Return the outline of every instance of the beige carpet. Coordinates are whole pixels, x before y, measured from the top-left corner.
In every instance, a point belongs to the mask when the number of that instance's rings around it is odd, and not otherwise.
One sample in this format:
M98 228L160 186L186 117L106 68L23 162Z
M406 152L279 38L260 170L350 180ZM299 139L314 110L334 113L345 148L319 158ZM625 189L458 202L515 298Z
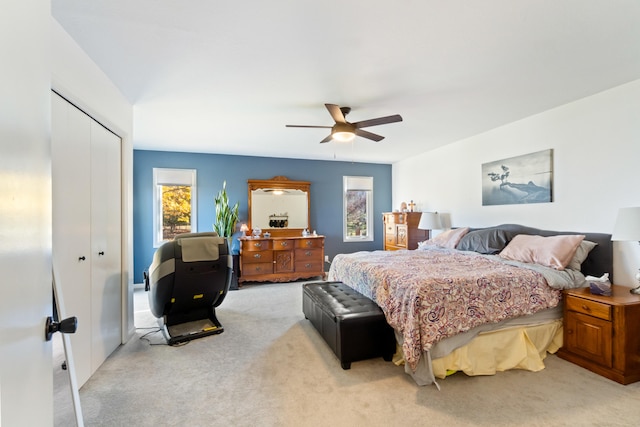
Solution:
M139 338L150 330L139 329L136 336L115 352L79 391L86 426L385 426L408 425L437 426L637 426L640 419L640 383L622 386L552 355L546 359L546 369L540 372L512 371L486 377L472 377L456 374L440 382L441 392L433 386L418 387L402 369L381 358L353 363L351 370L343 371L337 359L303 315L301 282L280 284L245 285L240 291L231 291L216 313L225 330L222 334L198 339L180 347L167 347L161 334L153 334L146 340ZM67 389L60 385L62 374L57 372L56 407L55 426L74 426L70 400L65 404ZM136 296L136 327L141 328L156 327L156 322L146 308L146 294L140 290Z

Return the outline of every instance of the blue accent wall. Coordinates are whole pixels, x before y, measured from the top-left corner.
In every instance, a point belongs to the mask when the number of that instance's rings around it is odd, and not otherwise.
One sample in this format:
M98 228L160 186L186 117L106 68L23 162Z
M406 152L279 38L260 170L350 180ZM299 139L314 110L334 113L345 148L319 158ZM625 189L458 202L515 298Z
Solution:
M293 180L307 181L311 182L310 211L311 229L325 236L325 253L331 260L336 254L383 249L382 212L391 210L392 198L392 182L391 165L362 163L241 156L195 153L134 150L133 167L133 227L134 283L143 282L143 273L151 263L154 251L153 242L153 210L152 206L153 168L180 168L197 170L197 228L198 232L211 231L215 215L214 198L226 180L230 203L240 202L239 216L244 223L248 219L247 206L248 196L247 179L268 179L281 175ZM342 235L342 206L343 176L372 176L374 180L374 241L344 243Z

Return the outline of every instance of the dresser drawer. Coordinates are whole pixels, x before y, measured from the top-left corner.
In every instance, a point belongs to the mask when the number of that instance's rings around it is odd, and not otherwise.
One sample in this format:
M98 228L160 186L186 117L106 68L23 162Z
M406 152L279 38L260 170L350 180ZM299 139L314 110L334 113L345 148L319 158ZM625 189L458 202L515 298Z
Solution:
M393 234L387 234L385 237L385 241L386 245L395 245L396 243L396 236Z
M316 262L303 260L301 261L296 258L295 265L295 272L317 272L317 274L323 274L323 262Z
M295 241L295 247L298 248L322 248L323 246L323 241L325 241L321 238L302 238L304 239L299 239Z
M581 313L608 321L611 320L611 306L607 304L568 295L565 302L567 309L579 313Z
M269 274L273 273L273 262L265 263L267 262L261 262L259 263L255 263L243 264L242 269L242 275L245 276L261 275L265 274Z
M260 263L273 263L273 251L249 251L242 254L242 260L243 264Z
M271 240L267 239L255 239L250 240L242 240L242 251L254 251L271 250Z
M292 240L274 240L273 243L273 250L293 250L295 246L294 241Z
M322 262L322 249L315 248L305 249L299 249L301 248L295 250L295 256L296 262L305 260L306 261L318 261Z
M385 228L385 232L387 236L391 236L395 235L395 233L396 225L393 223L389 224L386 224Z

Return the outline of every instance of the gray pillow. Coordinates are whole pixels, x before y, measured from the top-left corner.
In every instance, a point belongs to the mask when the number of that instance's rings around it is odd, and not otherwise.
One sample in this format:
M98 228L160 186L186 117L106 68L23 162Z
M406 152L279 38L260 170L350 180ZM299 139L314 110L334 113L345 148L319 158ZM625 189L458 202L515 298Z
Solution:
M581 271L581 265L586 259L591 250L598 244L590 241L583 240L580 245L577 249L575 254L573 258L567 266L567 268L577 271Z
M489 228L469 232L463 236L456 247L456 249L466 251L471 251L483 254L496 254L502 251L502 250L516 234L516 233L496 228Z

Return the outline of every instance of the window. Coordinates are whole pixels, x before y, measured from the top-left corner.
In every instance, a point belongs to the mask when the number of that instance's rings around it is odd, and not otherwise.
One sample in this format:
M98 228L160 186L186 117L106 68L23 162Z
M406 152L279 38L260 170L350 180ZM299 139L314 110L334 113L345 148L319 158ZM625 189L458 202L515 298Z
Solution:
M197 232L196 187L196 170L188 169L175 169L153 168L154 187L153 196L153 213L154 247L158 247L165 241L172 240L177 234Z
M373 177L365 177L343 176L343 187L344 191L343 200L343 242L366 241L373 241Z

